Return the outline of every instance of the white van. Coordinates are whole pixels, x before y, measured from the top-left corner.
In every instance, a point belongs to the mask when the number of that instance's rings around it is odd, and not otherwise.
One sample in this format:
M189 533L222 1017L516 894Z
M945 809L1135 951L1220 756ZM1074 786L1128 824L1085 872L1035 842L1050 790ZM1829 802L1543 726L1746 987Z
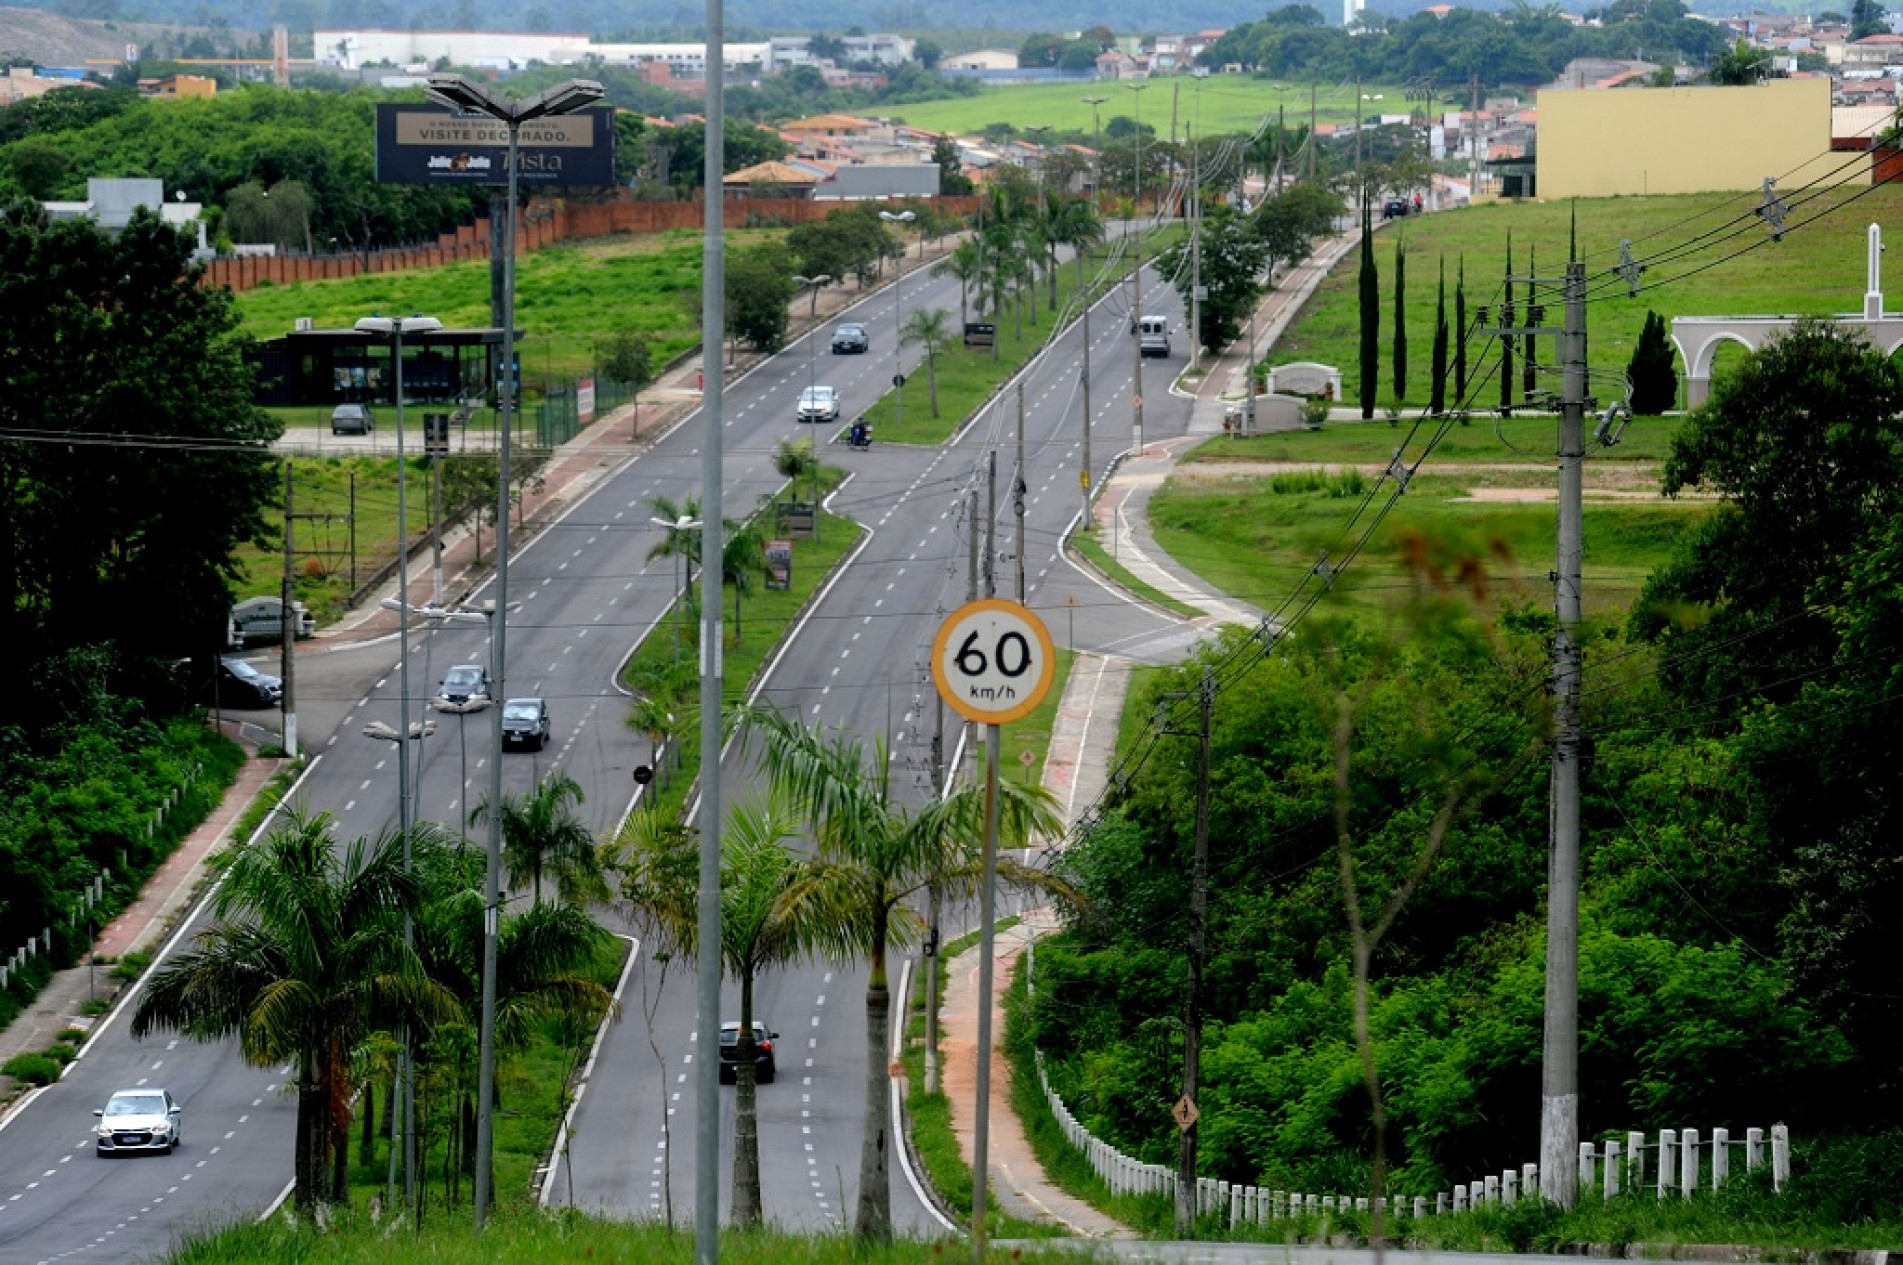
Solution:
M1138 333L1140 354L1145 357L1167 357L1171 352L1167 317L1145 314L1138 319Z

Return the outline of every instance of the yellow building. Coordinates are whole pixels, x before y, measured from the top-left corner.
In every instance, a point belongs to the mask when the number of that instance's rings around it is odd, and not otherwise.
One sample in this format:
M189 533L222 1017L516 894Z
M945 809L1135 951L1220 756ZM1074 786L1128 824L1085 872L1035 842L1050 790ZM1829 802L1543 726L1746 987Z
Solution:
M1757 190L1767 176L1778 176L1780 188L1793 188L1836 171L1844 156L1831 154L1832 109L1830 80L1819 77L1775 80L1752 86L1540 91L1537 96L1537 190L1542 199Z

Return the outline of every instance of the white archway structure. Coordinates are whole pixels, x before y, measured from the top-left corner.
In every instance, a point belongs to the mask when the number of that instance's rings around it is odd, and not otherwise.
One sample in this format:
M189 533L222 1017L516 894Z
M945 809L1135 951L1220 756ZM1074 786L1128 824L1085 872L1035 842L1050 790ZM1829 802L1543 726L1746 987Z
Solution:
M1719 346L1731 341L1755 352L1802 319L1794 316L1737 316L1733 317L1674 317L1671 336L1686 369L1686 407L1697 407L1709 398L1712 363ZM1828 317L1836 323L1861 329L1872 347L1888 357L1903 346L1903 313L1885 315L1880 279L1881 227L1873 223L1868 226L1867 283L1862 314Z

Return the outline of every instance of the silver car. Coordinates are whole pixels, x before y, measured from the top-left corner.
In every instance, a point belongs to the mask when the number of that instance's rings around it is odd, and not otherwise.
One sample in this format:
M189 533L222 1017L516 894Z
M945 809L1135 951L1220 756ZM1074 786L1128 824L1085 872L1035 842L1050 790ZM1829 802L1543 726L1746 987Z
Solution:
M433 701L437 709L447 711L472 711L486 708L492 701L490 676L485 666L473 664L453 666L445 676Z
M102 1157L115 1154L157 1151L169 1155L181 1142L182 1112L168 1090L157 1088L139 1088L119 1091L113 1094L104 1108L93 1113L100 1120L96 1133L96 1154Z
M348 403L335 406L331 414L330 425L333 436L349 433L368 435L374 432L374 414L368 405Z

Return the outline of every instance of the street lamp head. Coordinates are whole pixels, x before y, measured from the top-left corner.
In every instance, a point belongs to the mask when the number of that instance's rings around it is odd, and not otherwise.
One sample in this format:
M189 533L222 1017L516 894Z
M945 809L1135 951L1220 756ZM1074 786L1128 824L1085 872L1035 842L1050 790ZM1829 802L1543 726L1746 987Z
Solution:
M605 90L599 82L579 79L564 81L522 102L503 97L464 75L445 73L430 75L424 93L432 102L466 114L482 114L513 126L541 117L569 113L593 104L604 96Z
M1099 106L1107 102L1109 98L1103 97L1086 96L1080 99L1082 102L1093 107Z
M651 523L666 530L675 531L680 531L696 529L702 525L699 520L684 515L675 520L664 520L657 517L651 517Z
M879 217L884 221L899 223L909 223L916 219L916 213L909 210L897 213L880 210Z
M830 274L820 274L815 276L796 275L792 278L798 286L819 287L831 283L834 279Z
M394 317L372 316L357 319L354 328L359 332L401 336L405 334L438 331L444 327L437 317L416 315L408 317Z

